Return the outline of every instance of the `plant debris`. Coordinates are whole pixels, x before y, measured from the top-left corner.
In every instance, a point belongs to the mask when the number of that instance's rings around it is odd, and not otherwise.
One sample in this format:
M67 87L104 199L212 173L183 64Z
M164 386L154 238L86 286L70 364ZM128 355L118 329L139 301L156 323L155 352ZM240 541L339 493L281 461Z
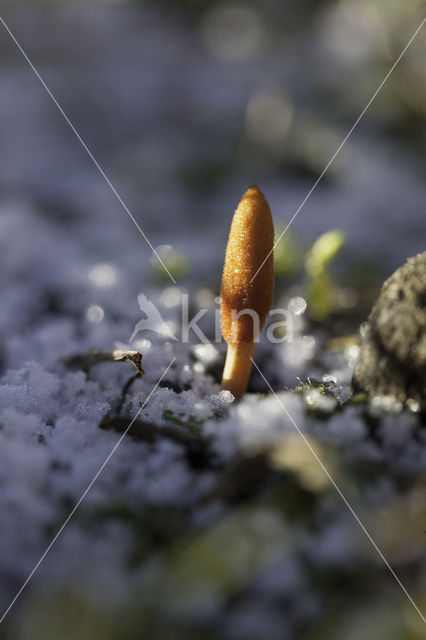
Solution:
M132 364L136 369L138 375L142 377L145 373L141 365L143 355L139 351L107 350L92 349L91 351L85 354L79 354L68 357L64 359L64 363L71 368L79 368L87 371L93 366L100 363L111 362L126 362Z

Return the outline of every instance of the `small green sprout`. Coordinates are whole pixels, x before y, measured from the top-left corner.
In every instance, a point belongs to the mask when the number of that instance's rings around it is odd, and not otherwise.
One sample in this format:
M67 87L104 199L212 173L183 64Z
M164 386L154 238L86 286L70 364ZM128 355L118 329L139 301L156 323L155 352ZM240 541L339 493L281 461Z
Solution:
M343 231L335 229L327 232L321 235L314 243L307 255L305 261L305 269L307 276L306 294L309 312L313 319L319 321L324 320L333 310L335 306L336 292L336 286L329 270L331 264L338 254L346 242L346 237Z
M305 266L307 274L313 278L324 273L343 247L346 241L346 236L343 231L336 229L327 232L323 234L315 241L307 255L305 261Z

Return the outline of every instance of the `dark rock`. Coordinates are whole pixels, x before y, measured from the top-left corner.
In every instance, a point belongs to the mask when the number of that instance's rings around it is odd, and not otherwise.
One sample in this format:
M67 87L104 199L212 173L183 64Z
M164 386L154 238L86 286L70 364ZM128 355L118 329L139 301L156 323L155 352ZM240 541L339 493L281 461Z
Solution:
M426 251L410 259L385 281L378 298L369 316L360 352L354 369L353 386L355 391L365 391L370 397L380 395L391 395L403 403L417 403L422 411L426 411Z

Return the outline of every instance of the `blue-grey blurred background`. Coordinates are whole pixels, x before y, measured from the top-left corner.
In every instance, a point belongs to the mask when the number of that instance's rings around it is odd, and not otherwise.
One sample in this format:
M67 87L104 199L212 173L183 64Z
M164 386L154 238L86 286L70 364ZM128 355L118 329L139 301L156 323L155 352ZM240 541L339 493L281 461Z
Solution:
M242 192L252 183L257 183L269 198L275 219L287 224L422 20L421 1L400 2L396 0L278 1L217 2L208 0L167 0L75 2L14 2L1 2L1 14L154 246L171 244L189 255L197 273L208 279L220 265L231 216ZM306 244L328 229L339 227L347 233L345 263L349 268L362 262L386 275L408 256L424 249L425 233L424 201L425 38L420 32L294 222L292 229ZM139 233L39 82L3 25L0 31L0 138L1 142L0 185L1 202L31 201L45 217L51 216L68 224L68 233L89 234L95 246L104 248L105 258L117 259L129 237ZM141 263L149 259L150 249L139 237Z

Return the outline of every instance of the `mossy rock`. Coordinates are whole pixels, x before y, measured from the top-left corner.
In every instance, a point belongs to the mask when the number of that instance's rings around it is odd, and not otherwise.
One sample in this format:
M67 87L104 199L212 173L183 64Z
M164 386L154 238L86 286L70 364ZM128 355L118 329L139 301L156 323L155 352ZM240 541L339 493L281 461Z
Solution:
M355 391L365 391L369 396L388 395L393 396L403 403L415 402L423 413L426 409L426 251L411 258L385 281L378 298L369 316L364 337L354 371L353 384Z

